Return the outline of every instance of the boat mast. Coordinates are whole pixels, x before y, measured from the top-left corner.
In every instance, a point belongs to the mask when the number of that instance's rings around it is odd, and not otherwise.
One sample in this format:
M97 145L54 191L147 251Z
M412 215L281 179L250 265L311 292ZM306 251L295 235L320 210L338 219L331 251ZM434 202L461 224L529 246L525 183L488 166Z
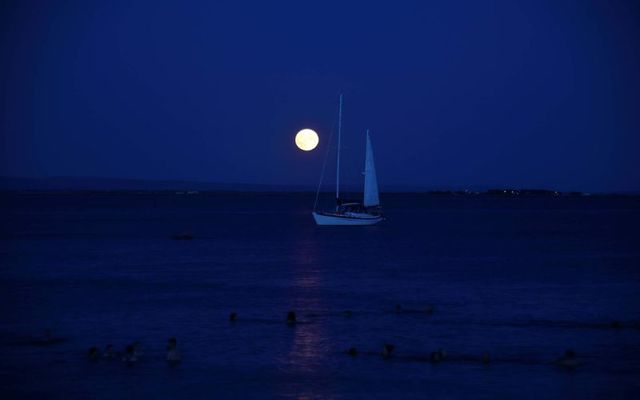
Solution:
M336 185L336 198L337 202L336 209L338 208L339 202L340 177L340 159L341 137L342 111L343 97L340 93L339 102L338 128L338 133L337 156L337 162Z

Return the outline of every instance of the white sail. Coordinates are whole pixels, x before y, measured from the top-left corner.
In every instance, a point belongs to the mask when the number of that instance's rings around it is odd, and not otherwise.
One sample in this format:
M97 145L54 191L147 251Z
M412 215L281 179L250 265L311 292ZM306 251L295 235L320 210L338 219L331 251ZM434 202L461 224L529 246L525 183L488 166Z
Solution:
M364 201L363 203L365 207L377 206L379 203L378 187L375 168L373 152L372 146L368 130L367 129L366 140L366 150L364 176L365 176L364 183Z

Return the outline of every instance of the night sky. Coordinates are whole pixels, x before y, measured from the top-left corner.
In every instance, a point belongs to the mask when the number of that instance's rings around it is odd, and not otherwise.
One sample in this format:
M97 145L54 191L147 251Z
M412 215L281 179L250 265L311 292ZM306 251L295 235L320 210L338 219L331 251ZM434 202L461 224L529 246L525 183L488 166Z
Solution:
M0 175L19 177L76 176L186 180L314 186L318 180L329 134L336 117L339 92L345 95L344 133L348 143L346 154L362 158L365 127L372 131L380 186L452 187L493 186L533 187L591 191L640 190L640 1L514 1L468 1L388 2L377 6L369 2L113 1L4 1L0 7ZM306 154L296 149L292 139L299 128L315 128L322 138L317 150Z

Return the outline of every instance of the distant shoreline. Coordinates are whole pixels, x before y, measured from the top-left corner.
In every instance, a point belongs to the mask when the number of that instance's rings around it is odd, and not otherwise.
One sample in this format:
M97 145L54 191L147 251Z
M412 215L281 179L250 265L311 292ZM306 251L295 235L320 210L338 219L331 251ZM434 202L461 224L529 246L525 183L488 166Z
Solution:
M0 177L0 192L100 192L123 193L171 193L187 195L201 193L316 193L316 185L290 185L235 183L218 183L195 181L167 180L163 181L157 180L81 177L54 177L44 178ZM451 186L429 188L405 185L382 185L382 194L414 194L440 196L465 196L522 197L551 197L612 196L640 196L640 191L612 191L604 192L560 191L545 188L507 187L481 186L477 185L461 189ZM348 184L345 188L347 192L356 192L360 189Z
M218 195L239 196L243 195L260 196L270 196L297 195L314 196L316 191L306 190L267 190L263 191L249 190L211 190L197 191L163 190L105 189L0 189L0 194L27 195L69 195L73 194L96 195L128 195L149 196L154 195L190 197L199 196ZM621 197L625 198L640 197L640 193L594 193L523 190L514 191L506 189L493 189L488 191L478 192L450 191L395 191L381 192L381 196L409 196L434 197L481 198L586 198ZM323 194L333 194L329 191L322 191Z

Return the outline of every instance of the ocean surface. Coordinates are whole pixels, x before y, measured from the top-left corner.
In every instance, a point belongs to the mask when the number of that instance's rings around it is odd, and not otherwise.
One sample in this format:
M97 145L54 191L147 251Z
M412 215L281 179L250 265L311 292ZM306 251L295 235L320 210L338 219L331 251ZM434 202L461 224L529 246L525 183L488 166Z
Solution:
M262 194L202 193L197 195L114 193L4 193L0 195L0 378L2 398L67 399L283 398L287 399L406 398L432 399L569 398L640 398L640 197L500 198L382 194L387 221L374 227L316 227L310 214L314 194ZM112 344L119 352L135 340L141 344L138 362L87 358L87 348ZM182 362L173 366L166 363L166 342L176 336ZM581 366L570 370L553 364L568 349L574 349ZM438 364L428 361L430 352L444 348L447 358ZM385 343L396 345L394 354L386 359L380 355ZM297 324L284 323L289 310L297 312ZM171 236L189 232L194 240L172 240ZM359 349L356 357L344 353L350 347ZM482 364L481 354L488 353L491 362ZM237 321L229 322L229 313L237 312Z

